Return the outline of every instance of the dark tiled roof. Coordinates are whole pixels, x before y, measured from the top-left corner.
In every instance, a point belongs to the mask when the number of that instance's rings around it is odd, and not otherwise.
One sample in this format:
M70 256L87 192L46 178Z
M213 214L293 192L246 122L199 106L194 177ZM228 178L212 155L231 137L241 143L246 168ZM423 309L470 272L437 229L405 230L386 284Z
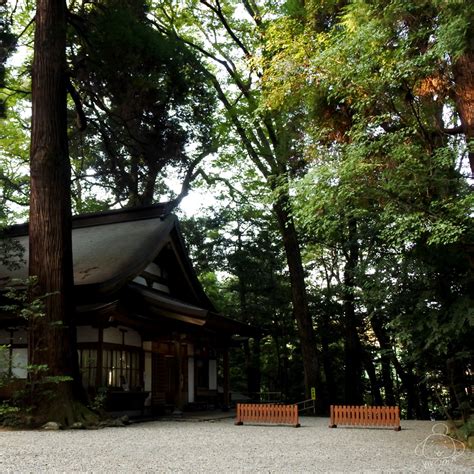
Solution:
M74 282L76 287L101 287L109 289L138 275L158 254L169 238L170 232L176 223L176 217L172 215L164 216L159 206L145 209L117 211L74 217L72 234L73 254ZM27 223L9 229L7 235L21 244L24 249L23 257L16 269L11 270L4 266L0 266L0 282L7 277L16 278L26 278L28 270L28 246Z

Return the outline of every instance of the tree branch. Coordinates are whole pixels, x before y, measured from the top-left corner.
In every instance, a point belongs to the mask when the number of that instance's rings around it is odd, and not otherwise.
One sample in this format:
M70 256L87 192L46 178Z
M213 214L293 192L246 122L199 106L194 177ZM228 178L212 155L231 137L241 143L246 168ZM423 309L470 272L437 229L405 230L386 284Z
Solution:
M201 173L200 169L196 170L196 167L203 161L205 157L217 151L217 147L214 145L210 145L207 149L202 152L193 160L188 169L185 175L184 179L182 183L181 190L176 197L168 202L166 208L166 212L172 212L181 202L188 194L191 188L191 184L194 179Z
M20 38L24 35L31 25L35 22L36 16L37 15L33 16L25 27L19 34L16 38L16 39L14 43L16 46L16 44ZM11 47L10 49L12 49Z
M80 131L84 131L87 126L87 119L83 109L81 98L79 94L72 83L68 75L66 86L67 90L73 101L75 105L76 115L76 123L77 127Z
M463 126L461 125L455 127L449 128L442 127L440 131L444 134L451 135L456 135L463 134L465 131Z
M262 17L257 5L251 0L242 0L242 2L245 8L249 14L252 18L259 29L262 29L263 24L262 21Z
M239 190L235 188L229 180L221 176L209 176L204 170L200 169L199 173L206 182L207 184L212 185L219 181L224 183L228 188L230 192L231 197L234 198L235 194L238 194L242 198L247 198L248 196Z
M217 15L225 29L234 41L238 46L244 53L246 57L250 57L251 55L247 48L245 46L235 34L230 26L227 21L222 11L221 6L219 0L215 0L216 6L212 6L207 0L200 0L200 4L201 3L206 6L213 11Z

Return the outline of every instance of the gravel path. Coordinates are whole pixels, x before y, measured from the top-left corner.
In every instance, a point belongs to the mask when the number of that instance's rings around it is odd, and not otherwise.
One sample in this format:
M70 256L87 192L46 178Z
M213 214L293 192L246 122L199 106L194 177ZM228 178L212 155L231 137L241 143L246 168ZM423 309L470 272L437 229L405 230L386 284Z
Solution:
M328 419L303 417L301 421L302 427L297 429L284 426L254 425L234 426L232 419L202 422L190 421L160 421L137 424L122 428L80 431L72 430L55 432L47 431L0 431L0 472L91 472L95 473L174 472L262 472L266 473L339 472L474 472L474 453L456 451L448 439L440 435L433 435L432 428L437 423L424 421L403 421L401 433L388 429L328 428ZM438 425L434 431L443 433L443 425Z

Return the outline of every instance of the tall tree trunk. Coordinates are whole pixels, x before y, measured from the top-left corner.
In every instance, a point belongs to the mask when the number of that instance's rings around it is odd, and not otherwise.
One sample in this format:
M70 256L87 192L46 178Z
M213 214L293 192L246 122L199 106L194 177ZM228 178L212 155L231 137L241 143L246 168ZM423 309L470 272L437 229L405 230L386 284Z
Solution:
M371 325L375 335L380 345L381 353L381 367L382 379L385 395L385 405L392 406L396 404L391 365L391 359L393 350L390 341L390 339L383 325L383 322L378 314L374 313L371 321Z
M446 363L448 380L451 394L452 392L452 406L459 411L464 422L466 423L471 412L471 405L472 401L470 397L469 388L470 384L465 374L466 370L462 359L454 357L448 359Z
M419 406L417 418L419 419L430 420L429 399L429 393L428 388L426 382L422 380L424 378L420 373L418 379L422 379L418 382L418 392Z
M343 293L344 329L344 360L345 364L344 379L345 404L356 405L362 404L363 400L362 379L362 351L358 333L358 323L356 314L354 289L355 287L355 272L357 267L359 255L359 249L357 241L357 227L356 222L353 218L349 218L348 223L348 236L347 247L345 251L346 263L344 269L344 289Z
M378 406L383 405L383 402L380 390L380 385L379 380L376 373L375 366L372 359L372 355L368 351L364 351L364 366L367 373L369 377L371 390L372 400L372 404Z
M466 138L468 149L469 162L471 173L474 177L474 49L472 45L471 48L458 58L453 65L453 73L455 86L454 89L456 106ZM471 27L472 34L474 34L474 27ZM469 40L474 44L474 39Z
M272 336L273 343L275 347L275 354L277 363L278 385L278 390L283 393L283 400L287 400L289 395L289 383L288 376L289 372L288 363L289 359L288 354L288 349L287 345L288 335L286 331L286 320L278 319L273 327ZM272 258L270 270L270 288L276 288L274 263ZM270 291L272 312L276 315L277 307L275 300L275 291Z
M79 375L75 342L73 291L70 190L70 166L68 152L66 116L66 65L65 52L66 30L66 6L64 0L37 0L35 42L32 81L32 124L30 158L30 183L31 187L29 237L29 275L37 277L37 284L32 290L32 298L44 297L44 316L33 316L29 322L29 364L47 366L47 375L55 377L62 376L72 377L77 383L63 382L56 385L54 400L46 399L38 392L36 400L39 404L37 414L47 419L52 419L68 424L75 421L77 410L73 407L75 398L80 394ZM38 381L33 375L33 384Z
M322 318L321 331L322 361L324 372L329 404L337 404L338 400L337 394L338 392L335 382L334 371L330 352L329 339L329 314L323 314Z
M289 369L288 364L289 356L288 358L287 338L283 326L276 322L272 337L275 348L275 359L277 362L277 390L282 392L283 396L283 400L287 400L289 397L290 389L288 377Z
M392 360L398 375L402 383L402 387L405 393L406 397L406 415L407 419L412 419L416 418L418 410L418 399L416 385L416 380L415 376L411 367L407 367L404 369L394 354Z
M261 378L260 371L260 338L254 338L252 345L248 341L245 345L246 374L247 376L247 389L249 393L260 393ZM245 277L245 273L240 262L237 262L236 269L238 280L239 303L242 320L247 322L251 322L252 318L248 310L248 302L247 297L248 291ZM237 249L239 254L243 253L242 231L239 223L237 231L238 231Z
M255 391L260 392L261 390L261 341L259 337L255 337L253 341L253 377L254 381Z
M258 396L260 393L260 338L255 338L251 347L249 340L244 343L245 363L247 385L247 391L250 395L254 395Z
M390 360L390 356L386 354L381 354L381 368L382 380L384 391L384 400L386 405L391 406L396 405L395 394L394 390L392 372Z
M304 378L306 395L309 399L311 392L311 387L315 387L317 396L317 410L322 413L327 407L327 398L321 378L315 333L311 316L309 312L303 265L297 232L292 218L289 212L289 201L288 196L281 195L274 205L274 209L284 244L291 282L293 310L294 319L296 320L301 346L304 370Z

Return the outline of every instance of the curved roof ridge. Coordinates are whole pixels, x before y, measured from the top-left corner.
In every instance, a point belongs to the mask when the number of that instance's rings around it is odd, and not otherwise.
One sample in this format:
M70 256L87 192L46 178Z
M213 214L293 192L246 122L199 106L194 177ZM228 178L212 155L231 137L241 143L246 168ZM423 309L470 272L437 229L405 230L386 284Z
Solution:
M164 203L159 203L145 206L131 207L86 213L76 215L72 216L72 229L123 222L135 221L144 219L157 218L163 219L172 213L168 202ZM27 222L16 224L6 227L1 233L6 237L11 237L28 235L29 224Z

